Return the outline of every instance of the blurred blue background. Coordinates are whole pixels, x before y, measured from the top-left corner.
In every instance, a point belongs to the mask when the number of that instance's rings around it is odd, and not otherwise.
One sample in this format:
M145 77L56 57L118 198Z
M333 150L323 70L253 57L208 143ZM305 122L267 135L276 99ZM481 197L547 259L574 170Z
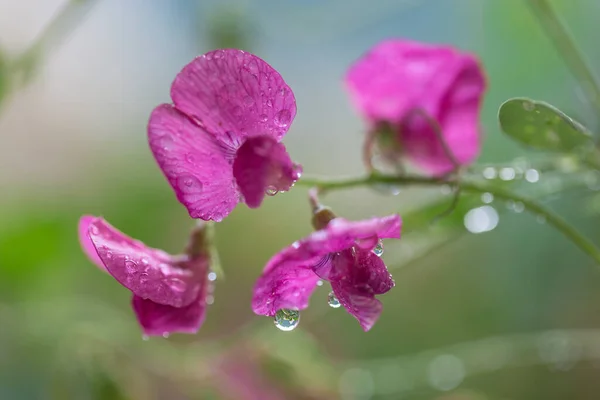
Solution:
M0 399L491 399L596 399L600 386L600 277L592 261L554 230L527 213L505 212L505 204L494 204L501 213L497 229L481 235L468 234L461 215L452 215L439 230L425 221L406 223L403 241L387 244L384 258L396 281L396 287L382 298L385 310L375 328L366 334L345 311L327 308L327 287L318 288L296 331L280 333L269 319L255 316L250 311L251 288L267 260L278 250L311 231L305 187L267 199L258 211L239 206L217 229L219 251L227 279L218 284L205 324L197 336L176 335L143 341L129 305L129 293L106 274L99 272L81 253L75 232L81 214L101 215L125 233L175 254L183 248L193 223L176 200L148 150L145 131L149 112L158 104L169 101L169 88L176 73L195 56L218 47L239 47L254 52L278 70L296 94L298 114L284 141L294 160L301 162L307 175L347 176L363 174L360 154L365 125L351 107L341 81L347 67L378 41L392 36L452 45L477 54L486 68L489 84L482 117L485 140L480 163L510 162L517 157L534 160L540 154L527 152L500 133L496 120L498 105L508 97L523 96L546 100L596 129L595 116L560 58L523 1L423 0L242 1L74 0L76 11L50 32L44 30L69 2L54 0L0 0ZM323 200L342 216L353 219L416 210L426 201L452 200L438 189L403 189L397 197L366 189L330 194ZM553 1L596 71L600 62L600 51L594 40L600 5L595 0ZM592 238L598 236L598 197L588 189L551 199L550 205ZM31 55L16 74L5 66L25 54ZM463 206L465 212L480 199L467 197ZM24 53L42 38L32 53Z

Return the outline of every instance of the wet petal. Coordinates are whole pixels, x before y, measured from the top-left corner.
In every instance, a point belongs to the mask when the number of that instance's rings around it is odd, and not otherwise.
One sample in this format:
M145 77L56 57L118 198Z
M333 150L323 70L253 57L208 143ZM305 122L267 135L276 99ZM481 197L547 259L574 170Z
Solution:
M369 331L378 319L383 307L380 301L375 298L373 294L364 293L356 290L350 285L348 285L344 282L332 282L331 284L333 292L337 298L350 314L354 316L359 322L364 331Z
M108 272L120 283L136 295L160 304L176 307L182 307L190 304L199 296L207 265L202 265L197 268L180 268L172 257L163 251L147 247L142 243L125 235L100 218L96 218L90 222L89 229L90 238Z
M312 258L305 259L296 252L296 248L291 246L277 254L269 261L262 274L255 285L252 303L252 308L255 313L260 315L273 316L280 309L291 309L300 310L308 307L308 302L320 278L311 270L311 265L319 260Z
M195 59L183 68L174 81L171 90L171 96L176 107L186 114L200 121L206 129L220 140L230 144L241 143L243 138L257 134L266 134L278 140L286 133L296 114L296 107L294 95L278 72L257 56L235 49L212 51Z
M99 268L106 271L104 264L100 258L90 238L89 229L90 223L97 218L89 215L85 215L80 218L78 225L78 235L81 247L83 251L90 260Z
M275 191L287 191L295 181L299 178L300 168L292 162L286 150L284 145L267 136L258 136L249 139L240 147L233 165L233 173L244 199L245 203L251 208L255 208L260 205L265 195L265 191L269 189Z
M234 155L233 150L224 148L209 134L183 114L169 105L161 105L156 108L151 115L148 127L148 138L150 147L158 164L171 185L178 199L188 210L191 217L206 220L220 221L234 209L239 200L239 195L235 184L231 165Z
M200 299L196 299L188 305L183 307L174 307L153 302L134 295L132 299L132 305L138 321L142 328L145 335L160 335L172 333L197 333L203 322L205 317L206 305L204 298Z

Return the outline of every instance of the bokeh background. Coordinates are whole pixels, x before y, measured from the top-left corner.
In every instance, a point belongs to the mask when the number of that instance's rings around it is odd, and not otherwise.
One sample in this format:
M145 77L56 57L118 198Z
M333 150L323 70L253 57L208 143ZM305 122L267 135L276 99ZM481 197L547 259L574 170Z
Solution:
M217 242L226 279L217 282L215 301L198 336L181 335L143 340L129 305L129 293L83 257L75 230L81 214L101 215L129 235L173 253L182 250L193 223L175 198L148 150L145 131L149 114L155 105L167 101L173 76L195 56L218 47L237 47L252 51L275 67L295 92L299 112L285 140L293 159L303 163L306 175L348 176L364 173L359 155L365 127L350 105L341 81L347 67L371 46L384 38L397 37L454 45L479 54L490 81L481 119L485 140L480 163L534 163L541 155L526 151L501 134L495 117L499 104L509 97L526 96L549 101L596 129L598 121L560 58L522 0L300 0L176 0L17 0L0 0L0 399L475 399L597 399L600 388L600 273L591 260L540 219L508 204L492 202L500 216L496 228L483 234L469 234L462 221L466 211L482 205L479 198L465 197L456 211L439 224L430 223L437 212L452 201L446 190L402 188L399 194L365 189L330 194L323 200L339 214L351 219L398 212L407 215L403 241L386 244L385 260L395 278L397 287L381 298L385 309L377 325L366 334L345 311L327 306L328 284L318 289L295 332L278 332L270 319L254 316L249 308L253 283L272 254L312 230L304 186L268 199L258 211L239 206L217 229ZM554 4L596 70L600 69L600 52L595 39L600 3L594 0L554 0ZM593 239L600 234L596 176L587 177L588 187L545 199L547 203ZM513 184L525 192L572 179L564 170L546 174L534 185L524 181Z

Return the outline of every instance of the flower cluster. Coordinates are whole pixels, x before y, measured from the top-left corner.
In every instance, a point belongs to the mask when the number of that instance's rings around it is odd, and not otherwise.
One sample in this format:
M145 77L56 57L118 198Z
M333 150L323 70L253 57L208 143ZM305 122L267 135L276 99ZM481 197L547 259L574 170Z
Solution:
M196 58L177 75L171 87L172 104L160 104L151 114L148 125L148 143L157 163L179 201L199 223L192 233L189 244L182 255L171 255L126 236L100 217L84 216L79 221L79 237L83 250L90 260L133 293L132 306L145 335L165 335L173 332L194 333L200 328L210 301L215 274L211 269L213 247L207 238L213 222L221 222L241 201L251 208L259 207L266 196L289 190L301 176L302 166L292 162L282 141L296 114L295 95L278 72L259 57L240 50L227 49L213 51ZM407 160L431 175L445 174L473 161L479 150L478 113L485 84L482 72L474 57L446 46L434 46L392 39L378 45L349 69L346 80L353 102L371 126L365 142L377 143L388 162L397 163ZM328 299L332 307L344 307L366 331L372 328L382 311L382 303L375 297L390 290L395 284L381 257L383 250L382 239L400 239L401 220L398 214L352 222L339 217L318 202L315 191L310 194L315 232L285 248L270 259L255 286L251 309L257 314L273 317L281 330L291 330L298 324L299 310L307 308L310 295L322 281L329 281L332 289Z

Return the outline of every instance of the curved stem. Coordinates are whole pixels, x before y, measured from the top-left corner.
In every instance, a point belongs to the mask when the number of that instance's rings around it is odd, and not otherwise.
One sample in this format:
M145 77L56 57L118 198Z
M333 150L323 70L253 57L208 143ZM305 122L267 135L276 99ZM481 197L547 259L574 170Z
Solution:
M542 28L550 38L559 53L578 82L585 95L591 104L595 107L596 111L600 111L600 86L589 65L584 58L581 52L577 47L573 39L548 0L528 0L527 2L538 20Z
M495 198L514 201L522 203L528 211L544 217L547 223L553 226L600 265L600 251L595 244L584 236L561 217L534 200L499 187L485 183L465 180L460 181L418 176L389 176L373 174L368 176L342 179L319 179L303 178L296 183L308 186L315 186L324 191L345 189L376 184L407 184L412 185L435 186L447 184L453 185L465 192L478 193L491 193Z

